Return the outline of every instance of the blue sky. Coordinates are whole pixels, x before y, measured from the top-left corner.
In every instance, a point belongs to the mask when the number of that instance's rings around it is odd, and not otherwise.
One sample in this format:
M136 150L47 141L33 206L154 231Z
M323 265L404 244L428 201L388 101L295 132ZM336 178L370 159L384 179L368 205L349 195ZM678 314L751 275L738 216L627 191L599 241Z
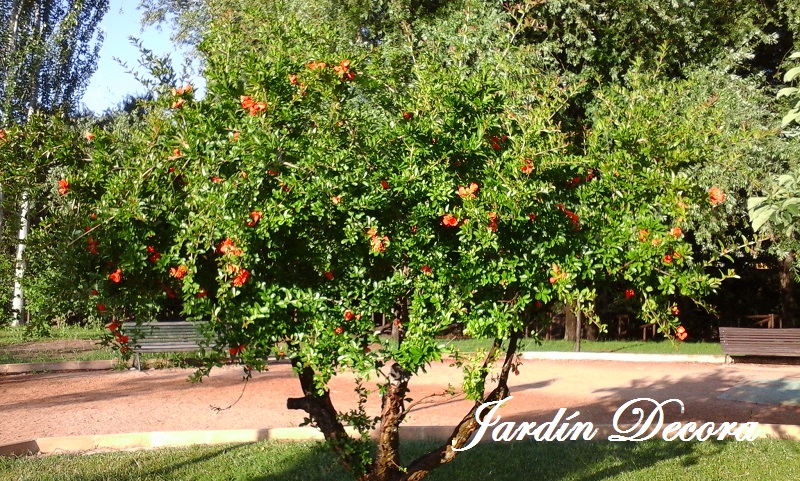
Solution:
M155 27L149 27L143 32L140 25L141 12L136 9L137 1L127 0L110 0L110 7L99 28L104 31L105 39L100 51L97 67L84 94L82 101L87 108L99 114L105 110L116 106L129 94L145 92L145 88L130 75L112 58L116 57L127 63L128 67L135 70L141 70L138 65L139 52L129 41L130 35L139 38L147 48L158 54L171 53L174 68L180 73L184 55L171 44L169 26L165 25L160 31ZM202 81L195 79L192 83L202 88Z

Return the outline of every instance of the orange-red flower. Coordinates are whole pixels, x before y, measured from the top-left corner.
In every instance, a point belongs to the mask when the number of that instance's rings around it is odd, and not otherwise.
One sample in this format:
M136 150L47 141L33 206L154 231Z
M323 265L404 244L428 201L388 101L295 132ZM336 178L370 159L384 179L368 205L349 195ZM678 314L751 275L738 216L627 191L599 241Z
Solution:
M346 321L350 321L354 316L352 312L350 310L346 310L344 314L344 317Z
M388 190L390 187L387 181L385 180L381 180L381 185L384 189Z
M664 255L663 259L664 263L669 264L671 264L673 260L673 258L671 255L667 254L668 255Z
M116 339L119 343L124 344L128 342L129 341L129 337L126 335L119 335L119 333L117 333L117 334L115 337Z
M451 227L454 227L458 225L458 221L454 216L449 214L445 214L443 217L442 221L443 225Z
M68 192L69 182L65 179L61 179L58 181L59 187L58 191L60 195L64 195Z
M167 158L170 160L174 160L181 157L183 155L180 149L176 148L173 151L173 155Z
M234 245L232 240L230 238L226 238L218 247L218 252L223 254L227 254L229 253L234 256L238 256L242 254L242 250Z
M184 105L185 101L186 100L182 98L178 98L171 104L171 108L173 109L177 109L182 107Z
M97 308L100 313L102 313L106 312L106 306L103 304L97 304Z
M423 265L421 269L423 273L427 275L431 275L432 273L432 269L427 265Z
M307 63L307 67L311 70L324 69L327 67L327 64L323 62L319 62L314 61Z
M411 112L403 112L403 114L402 115L405 120L411 120L413 117L413 113Z
M635 296L635 293L633 289L626 289L625 291L625 295L626 299L628 299Z
M688 334L686 330L683 326L679 326L676 331L676 336L679 340L683 341L684 340L688 337Z
M94 240L91 236L89 237L88 238L88 247L89 251L93 254L98 255L99 253L97 250L98 241Z
M495 212L491 212L487 215L490 219L489 229L493 232L497 232L497 215Z
M249 276L249 272L245 269L238 269L237 272L238 272L237 276L233 279L232 284L233 286L238 287L242 286L245 283Z
M117 320L113 321L106 326L111 332L115 332L118 330L119 326L118 322L116 321Z
M328 280L333 280L334 276L334 275L333 271L326 271L325 270L324 275Z
M639 240L643 243L646 239L649 233L646 229L641 229L639 232Z
M251 217L251 221L247 221L247 225L252 227L253 226L259 222L263 215L262 212L258 211L251 211L250 215Z
M246 349L246 345L243 344L236 347L233 347L229 349L230 354L231 356L235 356L240 354Z
M331 199L331 200L334 205L338 205L341 201L341 196L333 196Z
M184 265L181 265L177 267L178 268L174 267L170 268L170 275L177 278L178 279L183 279L188 272L188 268Z
M267 106L265 102L259 101L255 101L248 96L242 95L240 99L241 106L245 109L249 110L250 116L255 116L260 113L266 110Z
M673 227L670 232L676 238L680 237L682 233L682 229L679 227Z
M86 132L84 135L85 139L89 142L93 141L93 140L95 137L95 135L91 132Z
M112 282L117 283L121 282L122 278L122 272L120 268L117 268L117 270L109 275L109 278Z
M202 288L200 288L200 289L196 295L199 298L203 298L207 297L207 293L206 289Z
M175 96L182 95L186 93L191 93L193 89L191 85L187 83L184 87L175 89L174 87L172 90L172 95Z
M679 315L680 312L678 307L676 306L678 305L674 305L672 306L671 307L671 313L676 316Z
M290 84L294 85L298 84L298 80L297 75L293 73L289 75L289 80Z
M459 186L457 192L460 197L464 197L475 198L475 192L477 192L479 188L478 183L473 182L467 187Z
M91 295L94 296L98 296L99 294L97 290L96 289L92 289L91 291Z
M339 326L334 329L334 333L337 335L339 335L343 333L343 328Z
M533 163L531 159L525 159L525 163L523 165L521 169L524 174L528 175L532 173L534 169Z
M7 135L4 129L0 129L0 140L5 140Z
M209 179L214 183L222 183L223 181L223 179L219 177L215 176L213 176Z
M535 214L529 213L531 214L528 214L529 219L533 222L535 221L537 216Z
M713 206L721 203L725 201L726 197L725 193L715 186L710 189L709 194L710 200Z

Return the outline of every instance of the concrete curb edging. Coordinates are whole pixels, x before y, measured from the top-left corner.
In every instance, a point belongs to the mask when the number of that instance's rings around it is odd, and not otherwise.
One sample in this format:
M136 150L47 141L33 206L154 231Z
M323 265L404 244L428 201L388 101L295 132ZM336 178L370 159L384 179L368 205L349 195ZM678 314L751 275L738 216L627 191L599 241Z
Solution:
M634 362L686 362L720 364L726 364L726 355L697 355L663 354L608 353L584 352L528 351L520 353L521 358L527 360L588 360ZM95 361L72 361L10 364L0 364L0 374L19 374L46 371L79 371L110 370L114 368L115 360L97 360Z
M18 374L43 371L63 371L86 370L109 370L114 368L114 360L96 360L94 361L75 361L53 362L28 363L10 364L0 364L0 374Z
M673 354L647 354L625 353L586 352L530 351L520 353L521 358L527 360L587 360L610 361L633 362L685 362L719 364L726 364L726 355L695 355Z
M324 438L319 430L309 427L245 429L237 430L148 432L80 436L48 437L0 446L0 455L9 457L30 455L69 454L192 446L237 443L249 443L268 440L287 441L320 441ZM401 436L404 441L445 440L450 436L454 428L446 426L407 426L401 428ZM758 438L766 438L800 441L800 425L760 424ZM598 433L592 441L606 441L611 434L618 434L611 425L597 425ZM481 442L492 442L491 436L484 436ZM353 429L347 429L352 436L356 433Z

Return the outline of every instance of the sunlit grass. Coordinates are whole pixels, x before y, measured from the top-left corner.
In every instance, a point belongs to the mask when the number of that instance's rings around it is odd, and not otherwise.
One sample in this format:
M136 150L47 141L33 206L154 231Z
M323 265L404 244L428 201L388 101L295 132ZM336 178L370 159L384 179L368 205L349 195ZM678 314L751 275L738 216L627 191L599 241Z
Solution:
M637 443L584 442L546 443L486 443L459 454L454 462L435 471L427 479L434 481L515 481L533 479L541 481L599 480L618 481L708 481L738 479L753 481L787 481L800 479L800 442L792 441L760 440L755 442L715 442L696 443L652 441ZM0 459L0 479L20 481L96 481L105 480L126 481L141 480L248 481L265 480L298 481L342 481L354 479L340 467L324 445L314 442L291 443L265 442L245 445L208 446L146 451ZM404 458L411 459L434 447L432 443L404 444Z

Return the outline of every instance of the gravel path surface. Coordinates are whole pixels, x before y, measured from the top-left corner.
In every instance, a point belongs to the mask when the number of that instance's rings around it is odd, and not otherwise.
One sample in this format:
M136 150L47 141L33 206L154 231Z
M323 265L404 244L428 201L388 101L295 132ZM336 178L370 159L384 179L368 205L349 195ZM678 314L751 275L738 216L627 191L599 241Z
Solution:
M303 422L304 412L286 410L286 398L300 396L299 384L288 363L275 363L268 372L254 374L238 402L228 409L218 410L234 403L244 388L241 369L233 366L215 370L200 385L187 382L191 370L170 370L48 373L0 376L0 445L43 437L154 431L249 429L298 426ZM755 422L800 425L800 406L744 402L717 398L732 387L778 380L800 381L800 366L772 365L719 365L684 363L642 363L595 361L525 361L518 374L510 380L513 399L507 401L501 412L504 420L551 421L558 408L567 408L567 414L580 410L577 420L609 425L618 407L635 398L650 398L660 401L675 398L683 401L685 409L682 415L674 403L667 410L667 421ZM429 402L421 403L407 415L407 425L454 426L469 409L471 402L459 397L434 397ZM444 364L437 364L412 381L410 397L414 399L442 392L451 383L458 384L460 373ZM331 384L334 404L342 411L355 399L351 376L343 375ZM371 414L377 414L380 404L376 396L367 407Z

